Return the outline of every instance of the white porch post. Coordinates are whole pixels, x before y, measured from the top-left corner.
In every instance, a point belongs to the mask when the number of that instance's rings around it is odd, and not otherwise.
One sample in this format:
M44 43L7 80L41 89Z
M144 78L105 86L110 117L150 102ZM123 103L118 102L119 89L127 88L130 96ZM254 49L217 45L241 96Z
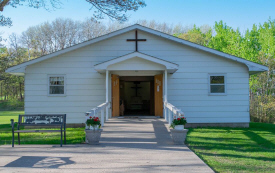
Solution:
M101 125L103 128L104 124L104 109L101 109Z
M167 120L167 109L164 103L164 116L166 122Z
M108 104L106 107L106 113L105 111L106 115L106 122L108 120L109 116L109 72L110 71L106 70L106 101Z
M168 120L169 126L172 122L172 114L171 116L172 112L173 111L168 110Z
M167 90L167 79L168 81L167 74L167 68L165 71L165 102L167 102L167 93L168 95Z
M167 90L167 69L165 70L164 79L165 85L164 86L165 90L164 101L166 104L167 100L167 93L168 95ZM164 104L164 112L165 120L168 121L167 115L168 117L167 112L168 110Z

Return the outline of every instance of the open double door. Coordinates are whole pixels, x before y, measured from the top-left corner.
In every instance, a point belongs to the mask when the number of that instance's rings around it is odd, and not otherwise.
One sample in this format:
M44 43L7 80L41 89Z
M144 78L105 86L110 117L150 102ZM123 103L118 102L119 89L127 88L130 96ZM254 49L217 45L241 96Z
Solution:
M163 75L161 74L154 76L154 108L155 116L159 116L162 117L163 115ZM120 92L119 76L114 74L113 73L111 78L112 88L112 116L115 117L119 116L120 112L119 109L120 99L120 95L119 90Z

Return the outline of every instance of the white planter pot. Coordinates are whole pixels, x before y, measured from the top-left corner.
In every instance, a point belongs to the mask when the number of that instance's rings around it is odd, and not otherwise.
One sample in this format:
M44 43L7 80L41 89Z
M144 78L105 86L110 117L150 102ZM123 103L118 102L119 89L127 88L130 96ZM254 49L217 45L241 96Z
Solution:
M184 125L175 125L175 128L173 129L178 130L184 130Z
M186 138L188 130L189 129L180 130L170 129L172 138L175 145L176 144L184 144L184 142Z
M89 129L92 130L98 130L99 129L99 125L94 125L96 126L89 126Z
M97 129L99 130L85 130L86 136L86 141L89 142L87 143L91 145L95 145L99 144L99 141L101 136L101 132L104 130L101 129Z

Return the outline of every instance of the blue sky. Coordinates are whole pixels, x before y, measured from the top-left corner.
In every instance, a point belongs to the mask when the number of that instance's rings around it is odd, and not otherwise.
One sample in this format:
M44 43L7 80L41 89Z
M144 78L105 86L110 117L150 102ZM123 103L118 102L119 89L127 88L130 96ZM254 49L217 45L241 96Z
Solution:
M275 19L275 0L145 0L147 6L138 10L137 12L131 12L127 14L130 15L129 22L134 22L140 19L154 20L158 22L164 22L175 25L180 23L184 26L190 26L195 24L199 26L205 24L213 26L215 21L223 20L228 25L234 28L239 28L242 33L248 28L251 28L253 24L257 24L265 22L270 18ZM83 20L92 16L91 6L84 0L61 0L63 4L62 8L49 12L43 9L35 9L24 6L21 6L17 8L7 7L4 10L4 15L13 19L13 27L1 27L0 31L2 34L3 38L7 38L9 34L14 32L19 34L31 26L37 25L44 22L53 20L60 17L67 18L71 18L75 20Z

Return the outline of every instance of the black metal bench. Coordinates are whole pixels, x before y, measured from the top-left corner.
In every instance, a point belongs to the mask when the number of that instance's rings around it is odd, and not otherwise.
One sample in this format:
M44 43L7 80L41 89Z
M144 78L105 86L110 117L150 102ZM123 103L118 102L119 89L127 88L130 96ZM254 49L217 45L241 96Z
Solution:
M61 135L60 147L62 147L63 139L63 132L64 134L64 144L66 144L66 114L30 114L26 115L19 115L17 126L17 130L15 132L14 125L15 123L13 119L11 119L12 133L12 147L14 147L14 133L17 133L18 135L18 143L20 146L20 133L34 133L41 132L39 133L50 132L59 132ZM22 126L34 126L38 128L45 127L58 127L61 129L59 130L54 130L50 129L44 130L38 130L28 129L20 130L21 125Z

